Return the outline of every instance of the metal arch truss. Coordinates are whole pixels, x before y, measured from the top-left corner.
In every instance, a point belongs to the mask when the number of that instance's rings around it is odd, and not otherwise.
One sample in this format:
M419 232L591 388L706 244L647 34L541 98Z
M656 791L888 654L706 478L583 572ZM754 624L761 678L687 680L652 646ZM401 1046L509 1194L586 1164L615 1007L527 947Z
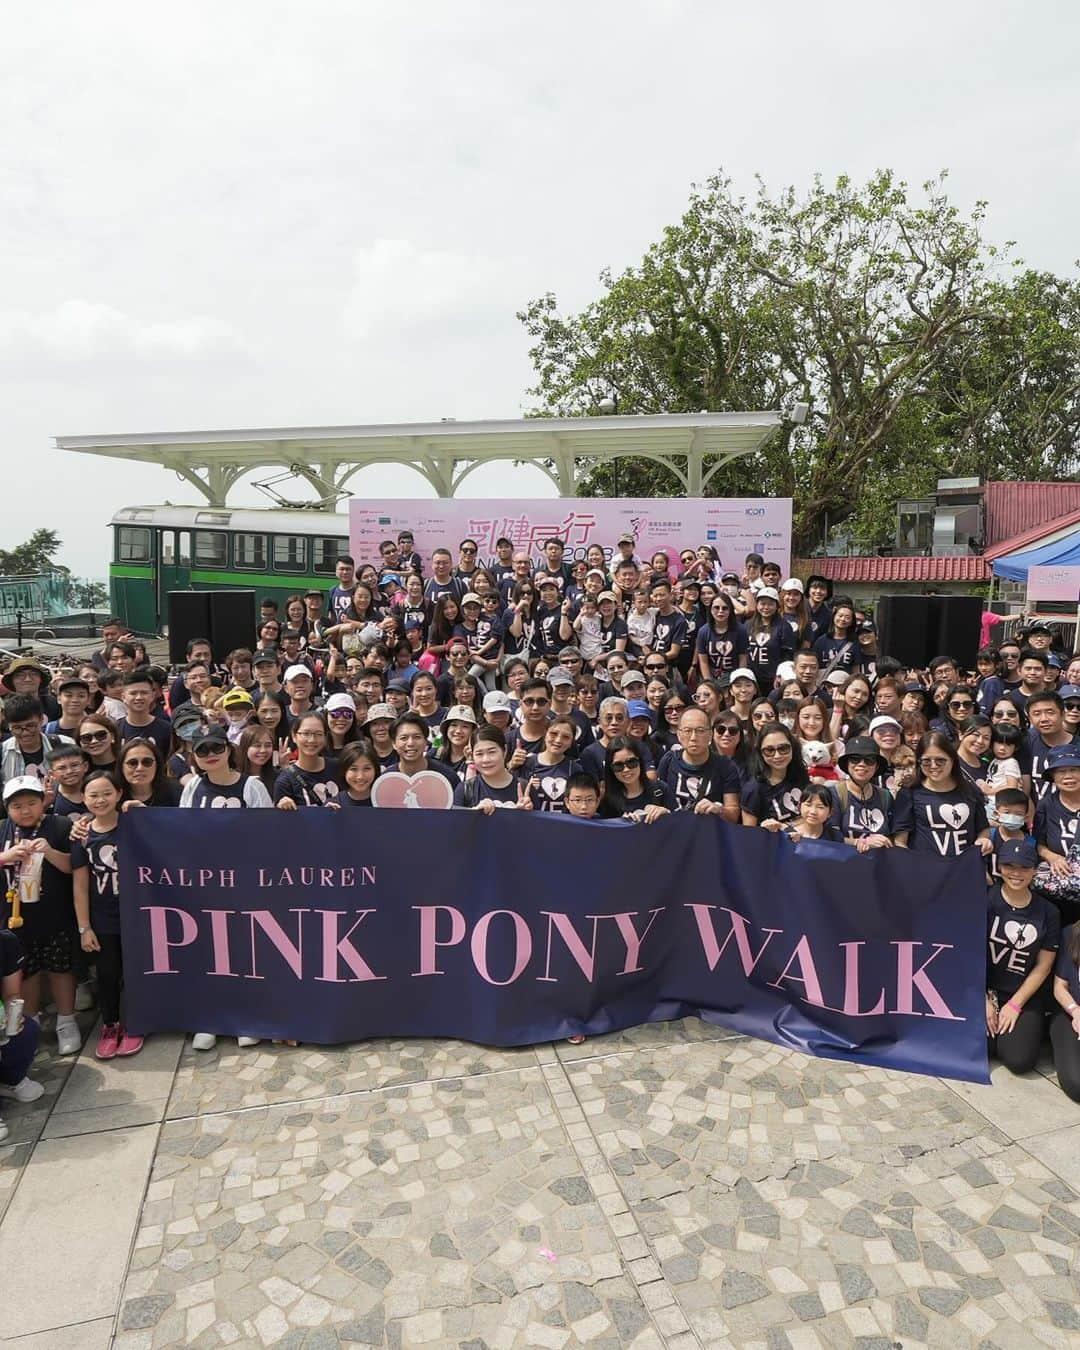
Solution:
M350 493L347 485L360 470L379 463L410 467L442 498L455 497L477 467L499 461L533 465L546 475L562 497L576 497L582 466L626 457L644 459L664 467L686 497L700 496L723 464L757 450L783 423L780 412L753 412L598 417L314 428L291 428L106 436L56 436L58 449L138 462L160 464L196 489L209 507L225 507L231 490L241 478L258 469L286 470L313 490L317 499L291 506L322 506Z

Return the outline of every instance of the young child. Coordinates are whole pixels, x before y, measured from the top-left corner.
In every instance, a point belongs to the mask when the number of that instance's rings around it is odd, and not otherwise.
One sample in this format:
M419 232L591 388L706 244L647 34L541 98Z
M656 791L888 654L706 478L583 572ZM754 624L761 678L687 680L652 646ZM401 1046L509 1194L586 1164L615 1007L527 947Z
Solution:
M23 992L26 1016L36 1017L41 1007L41 972L47 972L57 1011L57 1035L59 1055L75 1054L81 1046L81 1036L75 1020L75 919L72 896L70 841L71 822L63 815L46 814L45 785L37 777L16 777L4 786L3 799L7 817L0 825L0 863L3 867L4 897L0 912L4 926L15 931L24 949Z
M51 793L51 808L54 814L61 817L78 816L86 813L81 790L90 766L89 756L80 747L73 743L62 742L48 749L45 762L48 770L45 782L47 807Z
M128 1032L121 1023L123 977L118 878L117 836L121 787L111 773L100 770L90 773L84 785L84 800L91 818L83 842L72 840L71 858L76 916L82 951L96 954L99 1005L103 1023L94 1055L100 1059L132 1055L141 1050L144 1038Z
M626 617L626 622L629 640L627 649L639 656L651 649L658 612L658 608L649 604L651 592L646 586L635 591L631 608Z
M596 779L589 773L582 771L571 774L567 780L565 796L567 810L570 815L579 819L592 819L596 817L600 802L601 792Z
M36 1100L44 1094L44 1086L30 1079L28 1074L36 1052L39 1034L38 1022L24 1013L15 1035L5 1037L0 1049L0 1082L17 1102L28 1103ZM0 1015L4 1014L4 1003L22 996L23 968L25 961L22 947L16 934L0 927L0 1000ZM8 1138L9 1130L4 1120L0 1117L0 1144Z
M787 832L789 838L796 844L804 839L834 842L844 842L839 829L829 824L834 804L834 799L828 788L822 784L812 783L803 789L799 804L799 816Z
M993 852L987 856L987 868L991 884L1002 879L998 864L998 855L1003 844L1027 839L1027 814L1029 807L1029 798L1022 788L1001 788L996 796L997 818L991 829L990 837L993 845Z
M993 725L991 737L991 750L992 758L987 768L985 780L981 780L978 785L987 798L986 806L988 821L992 826L997 823L999 794L1004 790L1022 788L1022 776L1016 753L1022 739L1022 733L1019 728L1008 724Z
M596 598L586 593L582 599L580 611L572 626L578 637L578 645L584 661L590 663L603 652L602 625Z
M224 710L226 721L226 734L230 745L237 745L245 729L255 718L255 705L251 696L245 689L233 688L228 690L222 695L219 707Z
M110 669L102 672L98 677L98 687L102 698L98 709L115 721L120 721L126 716L127 710L121 696L123 681L122 672Z

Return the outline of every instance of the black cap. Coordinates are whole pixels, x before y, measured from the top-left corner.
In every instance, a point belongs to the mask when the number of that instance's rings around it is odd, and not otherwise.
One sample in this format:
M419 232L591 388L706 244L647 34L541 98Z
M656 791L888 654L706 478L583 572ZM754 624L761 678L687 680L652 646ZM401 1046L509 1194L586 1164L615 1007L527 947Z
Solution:
M276 649L263 649L255 652L252 659L252 666L263 664L279 664L279 657Z
M223 731L215 728L207 731L196 739L192 745L193 753L201 753L211 749L217 749L224 750L228 749L228 741Z

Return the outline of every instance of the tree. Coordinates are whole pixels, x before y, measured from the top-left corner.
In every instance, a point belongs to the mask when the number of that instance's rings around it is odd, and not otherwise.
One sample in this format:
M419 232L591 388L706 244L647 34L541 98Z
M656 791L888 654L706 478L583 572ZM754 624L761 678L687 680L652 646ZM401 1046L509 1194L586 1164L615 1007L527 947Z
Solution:
M109 594L107 586L101 582L90 578L72 577L69 581L67 591L67 603L75 609L91 611L107 607L109 601Z
M720 466L707 491L722 496L767 489L794 498L795 548L808 552L838 523L864 544L890 539L895 496L930 488L943 462L950 415L987 430L988 417L955 372L980 372L979 389L988 390L993 371L985 350L1008 331L1010 289L991 275L1009 256L983 241L984 203L963 215L945 195L944 175L924 186L923 200L911 202L906 185L882 170L860 188L843 176L830 188L818 177L803 196L790 187L773 197L761 181L753 202L733 195L730 180L718 174L692 193L687 211L647 252L641 263L616 277L602 274L602 295L576 315L562 316L552 293L539 298L518 315L530 334L540 415L596 413L602 397L615 396L621 413L778 408L798 399L811 405L805 427L786 425L756 454ZM656 467L623 460L618 473L624 493L673 490ZM598 465L583 480L585 495L612 489L611 465Z
M9 551L0 549L0 575L26 575L52 570L67 571L52 560L63 544L55 530L40 528L35 530L28 540Z

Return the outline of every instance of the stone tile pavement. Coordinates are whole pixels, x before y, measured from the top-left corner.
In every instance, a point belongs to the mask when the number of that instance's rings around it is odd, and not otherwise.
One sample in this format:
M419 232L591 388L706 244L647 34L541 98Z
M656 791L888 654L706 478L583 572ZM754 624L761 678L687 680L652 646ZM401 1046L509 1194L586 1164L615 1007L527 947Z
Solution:
M130 1063L39 1061L48 1094L31 1108L7 1106L12 1136L0 1153L0 1344L25 1350L147 1350L176 1346L331 1350L356 1346L653 1348L969 1347L1080 1347L1080 1110L1059 1092L1048 1066L1023 1081L997 1071L988 1089L816 1060L689 1019L566 1044L497 1052L453 1041L383 1041L336 1049L264 1045L244 1051L224 1039L210 1055L160 1036ZM66 1271L67 1280L39 1283L41 1269Z

